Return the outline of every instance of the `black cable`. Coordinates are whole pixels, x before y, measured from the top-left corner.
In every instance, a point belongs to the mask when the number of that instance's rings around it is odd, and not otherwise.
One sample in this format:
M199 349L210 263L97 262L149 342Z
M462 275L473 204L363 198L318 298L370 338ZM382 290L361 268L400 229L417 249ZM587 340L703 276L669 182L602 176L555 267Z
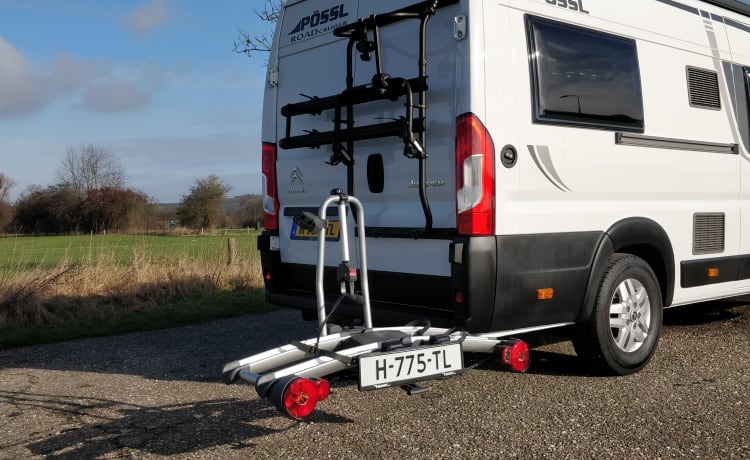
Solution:
M330 312L328 313L323 322L319 327L318 330L315 347L314 347L313 351L316 355L319 348L319 342L322 334L323 328L327 325L328 321L345 297L344 295L341 295L336 301L333 305Z

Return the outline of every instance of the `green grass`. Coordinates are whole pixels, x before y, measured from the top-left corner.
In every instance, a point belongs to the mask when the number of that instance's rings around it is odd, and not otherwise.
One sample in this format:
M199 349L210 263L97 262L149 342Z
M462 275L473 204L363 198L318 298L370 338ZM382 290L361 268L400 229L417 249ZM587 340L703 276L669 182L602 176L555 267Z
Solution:
M103 255L112 256L116 263L127 265L131 263L136 249L143 251L156 258L174 258L181 255L194 260L199 258L208 259L226 256L228 236L149 236L127 235L94 235L90 236L15 237L11 238L0 238L0 273L22 272L40 268L54 268L65 260L71 263L84 263L96 260ZM232 235L236 242L238 252L256 252L256 244L258 232L245 233L239 232Z

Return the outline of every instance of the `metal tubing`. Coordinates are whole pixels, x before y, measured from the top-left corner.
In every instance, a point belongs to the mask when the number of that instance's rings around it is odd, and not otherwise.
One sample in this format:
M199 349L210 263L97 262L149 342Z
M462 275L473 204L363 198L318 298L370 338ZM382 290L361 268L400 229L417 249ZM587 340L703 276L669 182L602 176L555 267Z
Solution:
M355 197L349 195L348 200L351 206L352 204L357 215L356 223L358 232L360 259L360 268L362 295L364 299L363 310L364 324L366 328L372 328L372 321L370 301L366 246L365 219L363 204Z
M238 377L256 388L286 376L293 375L306 378L313 377L323 377L356 365L356 361L346 362L327 355L313 356L292 345L287 345L237 361L243 369L239 371ZM412 344L428 344L431 336L450 334L450 342L461 342L462 352L479 353L495 353L498 345L502 345L507 342L500 338L518 331L501 331L492 333L495 337L465 335L466 333L442 328L429 328L425 332L421 326L402 326L368 329L373 332L398 331L408 335ZM349 359L381 350L382 342L373 342L339 350L335 353ZM341 333L320 337L320 349L333 350L342 342L355 333ZM317 337L303 341L308 346L316 343Z
M326 316L325 305L324 279L325 259L325 239L326 229L319 231L318 240L318 262L316 266L316 292L318 316L318 320L322 335L327 335L328 331L325 321ZM327 209L329 205L336 201L340 197L332 195L322 202L319 212L319 216L325 223L326 219ZM340 219L346 218L340 215Z
M346 200L344 197L340 197L338 203L338 210L340 225L340 233L342 256L342 261L346 262L350 261L349 247L348 232L348 214L346 210Z
M347 203L352 206L356 214L356 221L359 237L361 282L363 301L363 320L366 328L372 328L372 319L369 292L369 281L367 271L367 265L364 209L362 204L357 198L350 196L332 195L322 202L319 212L319 217L326 222L327 208L338 199L338 207L340 223L340 230L343 260L349 262L348 233L348 226L346 208ZM322 335L327 335L328 331L325 321L326 316L325 303L324 281L325 257L325 231L321 231L318 236L318 262L316 266L316 291L318 315L318 322Z
M229 364L224 368L223 372L227 372L239 368L255 373L260 374L271 369L287 365L292 362L298 361L304 359L310 354L294 345L285 345L260 353L256 354ZM305 340L300 343L310 346L317 346L320 350L332 351L342 342L348 339L352 335L349 333L338 333L322 337L319 340L316 338Z
M251 385L256 386L261 377L260 375L244 370L240 371L239 376L242 380L250 384Z

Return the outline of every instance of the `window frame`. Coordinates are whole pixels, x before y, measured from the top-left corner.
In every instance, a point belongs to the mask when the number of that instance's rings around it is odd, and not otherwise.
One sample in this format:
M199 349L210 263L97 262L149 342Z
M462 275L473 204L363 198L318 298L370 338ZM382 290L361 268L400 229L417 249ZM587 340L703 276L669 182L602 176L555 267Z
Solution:
M532 123L614 131L619 131L641 133L645 132L645 114L642 81L636 40L631 38L608 33L593 29L537 16L526 14L525 21L527 45L532 93ZM641 119L635 122L621 122L614 120L608 120L592 115L570 113L549 115L542 113L541 100L540 73L537 46L537 37L534 32L535 24L545 24L575 32L582 32L609 40L630 45L632 49L633 69L637 78L637 87Z

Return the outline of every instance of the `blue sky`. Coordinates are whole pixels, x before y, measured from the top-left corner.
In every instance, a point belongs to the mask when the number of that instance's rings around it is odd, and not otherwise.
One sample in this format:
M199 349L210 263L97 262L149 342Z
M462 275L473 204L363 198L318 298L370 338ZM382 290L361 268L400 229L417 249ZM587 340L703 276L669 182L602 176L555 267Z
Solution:
M0 171L18 183L10 195L15 199L28 185L52 186L66 150L86 142L107 146L120 158L131 185L164 203L177 202L198 179L215 173L233 188L229 194L260 193L260 125L265 56L259 55L252 59L234 53L233 44L239 27L253 34L267 32L271 26L259 20L253 12L263 6L262 0L224 0L213 2L198 0L0 0Z
M108 147L120 158L130 185L165 203L178 201L198 179L215 173L233 188L229 194L260 193L260 125L265 57L261 54L249 59L232 51L239 27L253 34L267 31L271 26L258 20L253 10L263 8L261 0L224 0L217 2L189 0L0 0L0 171L18 183L11 192L14 199L29 185L54 185L66 149L90 142Z

